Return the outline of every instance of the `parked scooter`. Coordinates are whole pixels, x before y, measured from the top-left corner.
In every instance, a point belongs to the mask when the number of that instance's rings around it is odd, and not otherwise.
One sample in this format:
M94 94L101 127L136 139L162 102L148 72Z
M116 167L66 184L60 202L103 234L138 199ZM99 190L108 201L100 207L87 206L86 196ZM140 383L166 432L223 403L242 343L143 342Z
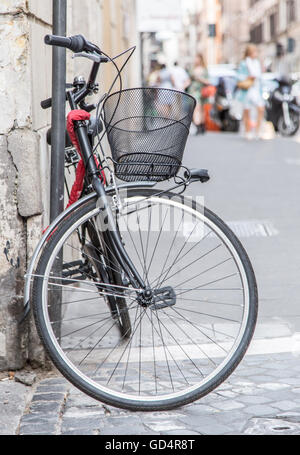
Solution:
M295 135L298 131L300 126L300 107L297 103L296 99L292 93L293 82L289 79L285 77L275 80L278 82L278 86L274 91L269 94L265 94L266 102L266 119L273 123L275 130L283 136L287 137Z
M227 78L221 77L218 84L214 103L213 107L211 111L211 117L214 122L220 127L221 131L228 132L238 132L240 128L240 119L232 113L232 109L234 85L230 80L227 80Z

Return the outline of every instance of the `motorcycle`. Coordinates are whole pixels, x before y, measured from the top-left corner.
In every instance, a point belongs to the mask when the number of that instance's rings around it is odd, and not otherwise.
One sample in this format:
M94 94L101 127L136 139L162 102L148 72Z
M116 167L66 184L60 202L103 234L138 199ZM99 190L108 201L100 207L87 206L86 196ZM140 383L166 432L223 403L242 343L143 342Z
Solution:
M211 117L214 122L220 127L221 131L228 132L239 132L240 128L240 124L241 118L233 114L232 106L233 102L234 82L229 78L221 77L216 88L216 93L213 107L211 111Z
M270 93L264 95L266 102L266 120L272 122L276 132L279 132L282 136L287 137L293 136L298 132L300 125L300 108L295 97L292 93L293 83L290 79L283 77L276 80L278 87Z

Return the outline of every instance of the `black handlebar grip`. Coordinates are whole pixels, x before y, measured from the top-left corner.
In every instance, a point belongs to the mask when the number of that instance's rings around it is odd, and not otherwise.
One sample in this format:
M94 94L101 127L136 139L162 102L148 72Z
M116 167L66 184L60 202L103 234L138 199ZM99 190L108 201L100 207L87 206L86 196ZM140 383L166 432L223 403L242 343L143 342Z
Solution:
M52 98L49 98L49 99L42 101L41 104L42 109L46 110L47 109L51 108L52 106Z
M70 48L71 44L71 39L66 37L59 36L53 35L46 35L45 38L45 44L53 46L63 47L66 48Z
M74 52L78 53L83 51L86 50L87 42L85 38L81 35L78 35L70 37L65 37L53 35L46 35L44 40L47 45L62 47L72 50Z

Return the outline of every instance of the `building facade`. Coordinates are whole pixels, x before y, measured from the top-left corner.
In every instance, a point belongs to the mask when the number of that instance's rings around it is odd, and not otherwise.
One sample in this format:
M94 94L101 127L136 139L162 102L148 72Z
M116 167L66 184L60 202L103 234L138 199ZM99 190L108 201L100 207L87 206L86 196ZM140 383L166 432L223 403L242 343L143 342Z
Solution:
M41 110L40 101L51 96L51 48L44 45L43 37L52 31L52 1L28 0L1 0L0 6L0 103L2 107L0 115L0 206L1 210L0 231L0 370L22 368L27 360L38 365L45 363L45 356L36 334L33 322L28 320L25 324L18 324L23 310L23 297L24 277L27 265L44 229L49 223L50 166L51 154L46 144L46 133L51 121L51 112ZM68 0L68 35L83 33L89 40L98 44L107 54L114 55L137 43L135 8L135 0ZM124 85L136 85L139 77L138 51L124 75ZM82 59L72 60L68 51L68 82L72 82L74 71L80 74L86 75L90 66L82 62ZM115 72L108 65L100 82L100 89L104 92Z
M260 50L260 56L266 70L282 73L300 73L300 0L248 0L244 2L240 2L235 0L222 0L222 53L224 62L233 63L237 63L242 56L246 44L249 42L256 43Z
M248 16L249 6L247 1L233 0L221 0L222 16L221 24L222 36L222 63L227 63L237 65L243 55L246 44L249 42L250 37L249 20Z
M250 0L249 21L249 26L250 40L259 46L266 69L281 73L296 73L300 72L300 48L299 44L300 34L300 0Z
M196 54L202 53L208 65L213 65L221 63L222 56L221 11L221 4L220 0L184 0L183 31L180 37L179 48L179 53L185 66L189 66L193 64Z

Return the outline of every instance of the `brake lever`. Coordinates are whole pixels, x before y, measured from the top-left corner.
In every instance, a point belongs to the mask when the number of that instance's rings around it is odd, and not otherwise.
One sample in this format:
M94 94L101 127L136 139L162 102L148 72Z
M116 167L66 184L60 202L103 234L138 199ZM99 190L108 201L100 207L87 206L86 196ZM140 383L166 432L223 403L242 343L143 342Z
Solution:
M105 56L101 56L95 53L79 52L81 53L75 53L72 58L87 58L97 63L105 63L109 62L109 59Z
M101 60L101 56L98 55L93 53L94 54L92 54L85 52L81 52L79 53L75 53L72 58L74 59L77 58L86 58L91 60L97 63L101 63L102 59Z

